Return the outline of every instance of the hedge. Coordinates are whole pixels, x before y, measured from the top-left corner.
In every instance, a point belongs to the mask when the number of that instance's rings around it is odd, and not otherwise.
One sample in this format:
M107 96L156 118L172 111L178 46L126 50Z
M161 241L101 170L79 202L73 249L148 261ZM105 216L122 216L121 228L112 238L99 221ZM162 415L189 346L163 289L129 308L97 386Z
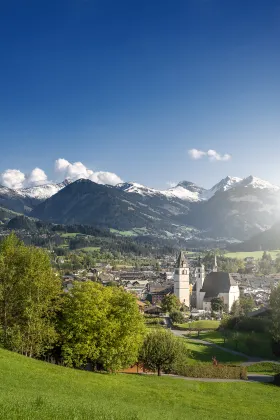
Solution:
M199 364L182 367L177 371L173 373L183 376L197 378L204 378L225 379L240 379L247 380L247 368L242 366L222 365L217 365L217 366L206 364Z

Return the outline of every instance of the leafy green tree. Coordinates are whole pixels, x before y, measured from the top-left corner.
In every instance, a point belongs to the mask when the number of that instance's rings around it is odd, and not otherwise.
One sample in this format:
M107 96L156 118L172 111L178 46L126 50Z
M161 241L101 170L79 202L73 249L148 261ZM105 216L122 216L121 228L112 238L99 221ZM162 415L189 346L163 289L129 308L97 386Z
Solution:
M271 313L272 323L271 327L272 343L273 351L276 356L280 356L280 285L279 285L271 291L270 302Z
M243 271L245 267L244 262L243 260L239 259L227 258L223 257L220 261L219 259L219 267L220 271L231 273L235 273Z
M54 344L57 338L55 327L55 321L56 311L59 309L61 300L61 282L59 278L52 268L48 254L41 249L25 246L13 233L0 243L0 308L1 342L4 347L31 357L37 357L41 355Z
M184 343L170 332L162 329L158 329L150 332L145 339L140 354L139 359L144 365L144 366L153 371L157 371L159 377L161 375L163 370L168 371L176 370L176 366L186 364L187 362L188 351Z
M62 319L60 328L62 340L62 355L66 365L78 367L84 365L89 361L94 364L98 363L103 365L105 369L114 371L131 365L137 361L139 349L143 341L144 323L143 317L139 312L135 297L119 288L113 287L104 287L98 283L88 282L81 283L75 282L70 294L66 296L62 312Z
M218 297L217 298L213 298L211 301L211 310L215 312L221 312L223 311L225 307L223 299L222 299Z
M172 311L170 314L170 319L171 317L172 322L180 324L184 322L185 318L182 312L177 310L176 311Z
M171 312L179 309L180 307L180 302L178 298L173 294L169 294L171 295L167 295L162 299L161 306L164 312Z
M251 297L250 296L248 297L242 296L244 297L240 297L240 299L235 301L232 306L231 310L231 314L234 316L240 317L241 316L248 316L249 313L254 309L255 305L254 299Z

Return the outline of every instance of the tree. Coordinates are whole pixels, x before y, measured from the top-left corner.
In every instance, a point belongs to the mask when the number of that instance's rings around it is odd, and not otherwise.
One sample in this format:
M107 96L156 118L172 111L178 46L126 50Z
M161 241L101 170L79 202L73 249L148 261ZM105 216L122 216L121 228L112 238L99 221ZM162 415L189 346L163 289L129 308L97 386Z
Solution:
M276 356L280 356L280 285L277 286L277 287L272 290L270 298L270 303L272 322L271 328L272 342L273 351Z
M253 298L249 296L248 297L242 296L244 297L240 297L240 299L235 301L232 306L231 310L231 314L234 316L240 317L241 316L248 316L249 313L254 309L255 305L254 299Z
M180 307L180 302L178 298L173 294L169 294L171 295L167 295L162 299L161 306L164 312L171 312L179 309Z
M216 312L220 312L224 310L225 304L224 306L224 302L222 298L216 297L211 300L211 307L212 311Z
M272 258L270 254L265 251L264 252L260 261L259 262L259 270L262 274L267 275L272 273L275 271Z
M170 319L171 317L172 322L180 324L184 322L185 318L182 312L177 310L176 311L172 311L170 314Z
M174 336L171 332L161 329L150 331L150 333L145 338L139 357L140 361L149 369L153 371L157 371L159 377L163 370L171 371L180 365L186 364L187 360L188 351L183 341Z
M60 328L62 340L62 356L66 365L78 367L82 366L89 362L102 365L105 369L113 371L132 365L137 361L139 349L142 344L144 328L144 320L138 309L135 297L119 288L113 287L104 287L98 283L88 282L75 282L70 294L66 296L63 307Z
M61 286L61 282L59 278L52 268L48 254L41 249L25 246L13 233L0 243L0 308L1 342L4 347L31 357L37 357L41 355L54 344L57 338L55 327L55 321L56 311L60 308L62 290Z

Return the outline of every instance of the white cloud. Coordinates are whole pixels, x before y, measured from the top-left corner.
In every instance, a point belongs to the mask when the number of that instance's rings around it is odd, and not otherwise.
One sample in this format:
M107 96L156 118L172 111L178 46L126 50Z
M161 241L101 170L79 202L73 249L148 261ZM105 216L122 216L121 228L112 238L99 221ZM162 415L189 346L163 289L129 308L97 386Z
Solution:
M175 187L178 183L177 182L167 181L166 184L171 188Z
M189 156L193 159L195 160L200 159L207 154L206 153L206 152L196 149L192 149L188 151Z
M49 181L48 180L46 173L41 169L37 167L31 171L30 174L27 175L25 181L26 186L30 187L32 186L36 186L45 184Z
M101 184L115 185L122 182L121 178L114 173L102 171L94 171L88 168L81 162L71 163L65 159L61 158L55 161L55 170L59 177L64 179L68 178L74 181L81 178L89 179L94 182ZM17 169L8 169L1 173L0 174L0 185L13 189L18 189L32 187L45 184L49 182L46 174L41 168L35 167L30 173L26 174Z
M99 171L95 172L88 168L81 162L70 163L70 162L62 158L56 160L55 164L55 168L56 172L63 176L65 178L69 178L72 180L76 180L81 178L88 179L92 181L100 184L104 184L115 185L119 183L123 182L120 177L113 173L109 172Z
M0 182L3 186L14 189L21 188L23 187L25 179L25 174L20 171L21 170L13 169L7 169L7 170L0 174Z
M13 189L18 189L30 187L45 184L48 182L47 176L43 170L37 167L36 166L29 174L25 174L17 169L8 169L4 171L4 172L0 174L0 184L6 187Z
M196 160L206 157L211 161L227 161L231 159L231 155L227 153L225 154L221 154L216 151L212 149L207 150L209 151L204 151L196 149L190 149L188 152L189 156L193 159Z

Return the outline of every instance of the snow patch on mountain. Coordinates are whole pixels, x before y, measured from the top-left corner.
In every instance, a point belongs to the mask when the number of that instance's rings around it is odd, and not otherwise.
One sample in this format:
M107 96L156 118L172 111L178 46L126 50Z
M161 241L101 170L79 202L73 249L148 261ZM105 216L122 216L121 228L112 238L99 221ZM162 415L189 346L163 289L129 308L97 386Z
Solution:
M53 184L51 183L43 185L32 187L17 190L18 194L25 198L30 198L40 200L45 200L49 198L58 192L63 188L70 183L72 182L68 180L66 180L62 182L57 184Z
M272 184L267 181L261 179L253 176L249 176L241 181L240 185L244 186L245 187L249 187L261 189L267 189L273 191L279 191L280 189L280 187Z

